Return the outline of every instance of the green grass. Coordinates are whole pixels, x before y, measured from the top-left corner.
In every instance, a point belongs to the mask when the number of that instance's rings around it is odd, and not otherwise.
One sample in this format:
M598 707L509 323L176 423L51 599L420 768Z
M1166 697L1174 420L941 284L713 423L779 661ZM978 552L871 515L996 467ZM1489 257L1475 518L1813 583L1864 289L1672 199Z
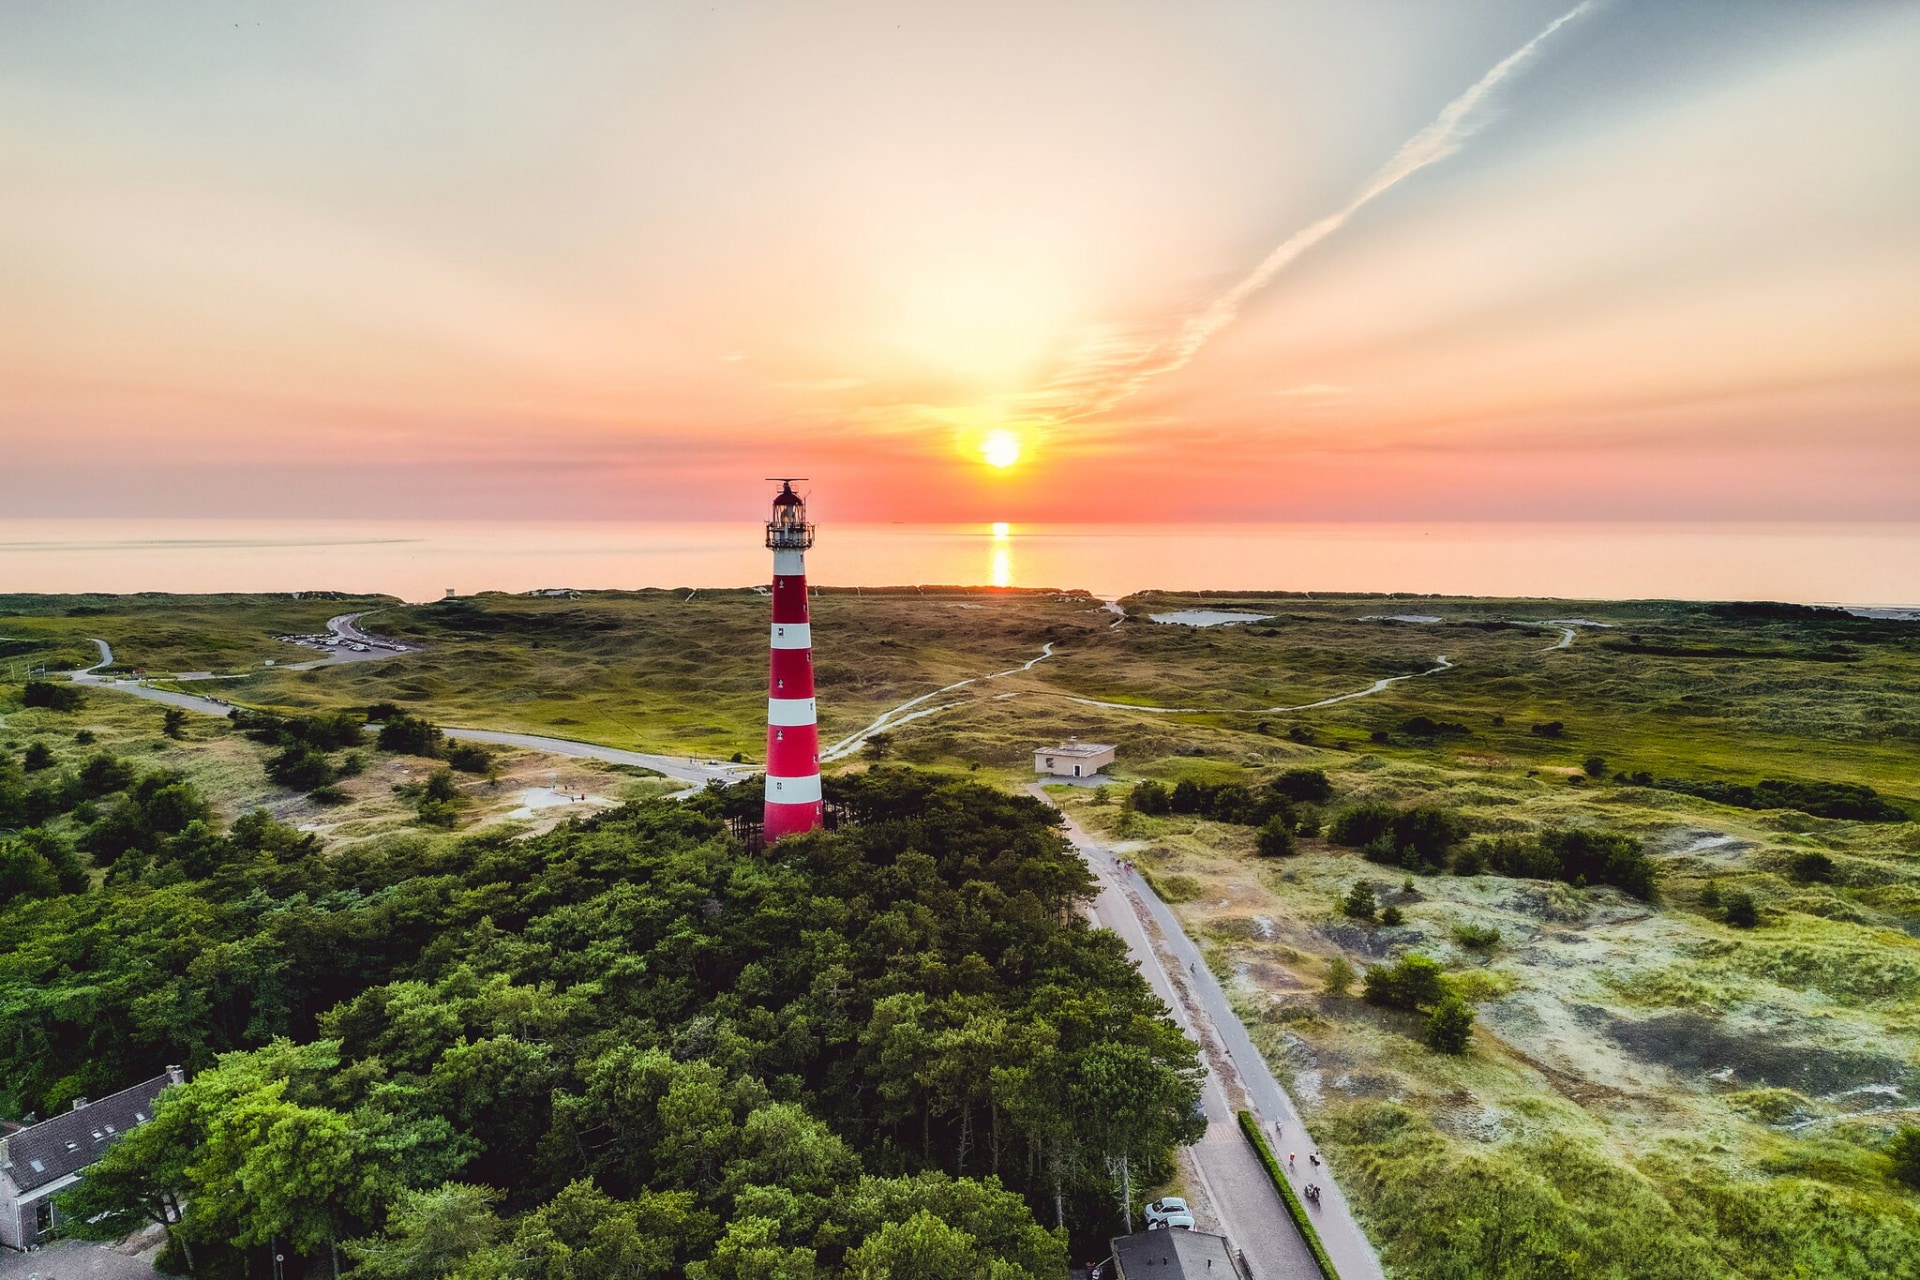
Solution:
M1728 807L1678 792L1614 783L1613 772L1748 783L1767 778L1864 784L1920 816L1920 627L1832 619L1731 618L1689 603L1156 595L1129 600L1124 624L1077 594L909 593L826 593L813 602L823 740L832 742L907 699L1023 663L1051 641L1057 656L1029 670L963 686L924 704L940 711L892 731L895 758L1012 787L1027 782L1031 749L1070 734L1119 744L1118 782L1102 806L1088 790L1062 789L1068 810L1094 833L1124 840L1205 946L1260 1047L1296 1096L1396 1279L1464 1275L1898 1276L1920 1253L1920 1200L1887 1182L1879 1149L1920 1091L1920 823L1858 823ZM292 711L394 701L444 723L545 733L647 750L758 759L763 749L767 600L753 592L602 592L563 601L492 595L424 606L261 597L0 598L0 637L90 662L90 634L153 670L246 669L224 696ZM1403 896L1402 873L1309 838L1285 861L1256 859L1251 829L1130 813L1118 802L1131 779L1256 782L1294 764L1325 768L1341 805L1444 803L1483 836L1587 825L1637 836L1655 852L1659 900L1488 876L1422 878ZM1421 1047L1413 1020L1319 991L1331 958L1363 967L1408 949L1439 957L1480 1013L1470 1053L1446 1059ZM419 642L420 654L303 673L261 668L284 650L272 637L363 606L366 628ZM96 690L75 720L151 743L160 710ZM259 788L257 761L221 747L189 762L231 807ZM1362 928L1335 916L1334 904L1360 878L1382 885L1407 917L1399 928ZM1186 606L1278 613L1271 623L1201 630L1152 624L1139 615ZM1310 712L1272 712L1427 668L1444 652L1454 668ZM1761 926L1731 929L1708 904L1710 890L1753 894ZM1579 616L1616 624L1553 650L1559 631L1505 621ZM18 712L0 724L0 744L16 750L45 727L51 712ZM1796 884L1792 860L1814 850L1834 860L1834 884ZM1415 715L1466 726L1466 736L1421 742L1400 728ZM1211 709L1193 716L1088 706L1072 698ZM370 795L367 816L326 835L341 843L389 822ZM1386 612L1438 614L1438 626L1361 621ZM1482 1270L1504 1222L1513 1262ZM594 790L668 785L584 778ZM1580 768L1594 754L1608 761L1598 782ZM1565 724L1559 739L1530 732L1548 720ZM1498 928L1492 949L1460 941Z

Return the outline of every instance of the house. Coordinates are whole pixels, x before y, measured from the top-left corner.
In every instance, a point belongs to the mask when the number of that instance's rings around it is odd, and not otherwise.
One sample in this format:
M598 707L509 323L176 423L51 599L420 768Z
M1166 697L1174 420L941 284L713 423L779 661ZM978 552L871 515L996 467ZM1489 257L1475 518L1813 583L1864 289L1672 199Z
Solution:
M0 1140L0 1245L21 1250L38 1245L59 1222L52 1198L78 1182L81 1174L117 1137L152 1118L156 1098L167 1086L185 1081L180 1067L169 1066L163 1074L99 1100L75 1099L70 1110L50 1119L15 1129Z
M1102 1269L1103 1275L1123 1280L1248 1280L1237 1264L1225 1237L1193 1230L1166 1228L1147 1230L1111 1240L1113 1271Z
M1069 738L1066 742L1057 746L1035 751L1034 767L1037 773L1061 777L1090 777L1114 763L1115 745L1081 742L1076 738Z

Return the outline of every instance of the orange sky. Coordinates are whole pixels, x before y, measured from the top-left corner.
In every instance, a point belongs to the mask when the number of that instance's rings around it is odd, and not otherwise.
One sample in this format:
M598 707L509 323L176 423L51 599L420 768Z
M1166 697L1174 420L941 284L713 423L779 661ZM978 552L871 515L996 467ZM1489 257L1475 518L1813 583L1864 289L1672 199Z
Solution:
M1920 486L1920 7L1880 3L1640 2L1456 4L780 4L720 5L11 6L0 22L0 451L6 515L714 518L759 506L764 474L809 474L823 519L899 520L1916 518ZM1019 461L997 469L980 452L997 431L1018 442Z

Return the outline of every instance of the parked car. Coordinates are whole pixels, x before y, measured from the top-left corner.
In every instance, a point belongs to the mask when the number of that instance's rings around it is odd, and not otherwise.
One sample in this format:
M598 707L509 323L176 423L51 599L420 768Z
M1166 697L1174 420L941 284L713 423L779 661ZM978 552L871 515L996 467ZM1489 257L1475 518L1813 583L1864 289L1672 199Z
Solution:
M1144 1216L1149 1230L1174 1228L1191 1229L1195 1228L1195 1219L1186 1201L1179 1197L1166 1197L1147 1204L1144 1208Z

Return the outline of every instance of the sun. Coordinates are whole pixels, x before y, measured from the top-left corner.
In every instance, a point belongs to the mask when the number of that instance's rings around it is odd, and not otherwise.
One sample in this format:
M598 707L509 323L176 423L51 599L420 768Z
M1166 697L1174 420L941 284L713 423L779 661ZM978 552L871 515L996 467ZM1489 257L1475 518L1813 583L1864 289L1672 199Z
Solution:
M1003 469L1011 467L1020 460L1022 449L1020 440L1013 432L1005 430L995 430L986 435L979 448L985 461L994 468Z

